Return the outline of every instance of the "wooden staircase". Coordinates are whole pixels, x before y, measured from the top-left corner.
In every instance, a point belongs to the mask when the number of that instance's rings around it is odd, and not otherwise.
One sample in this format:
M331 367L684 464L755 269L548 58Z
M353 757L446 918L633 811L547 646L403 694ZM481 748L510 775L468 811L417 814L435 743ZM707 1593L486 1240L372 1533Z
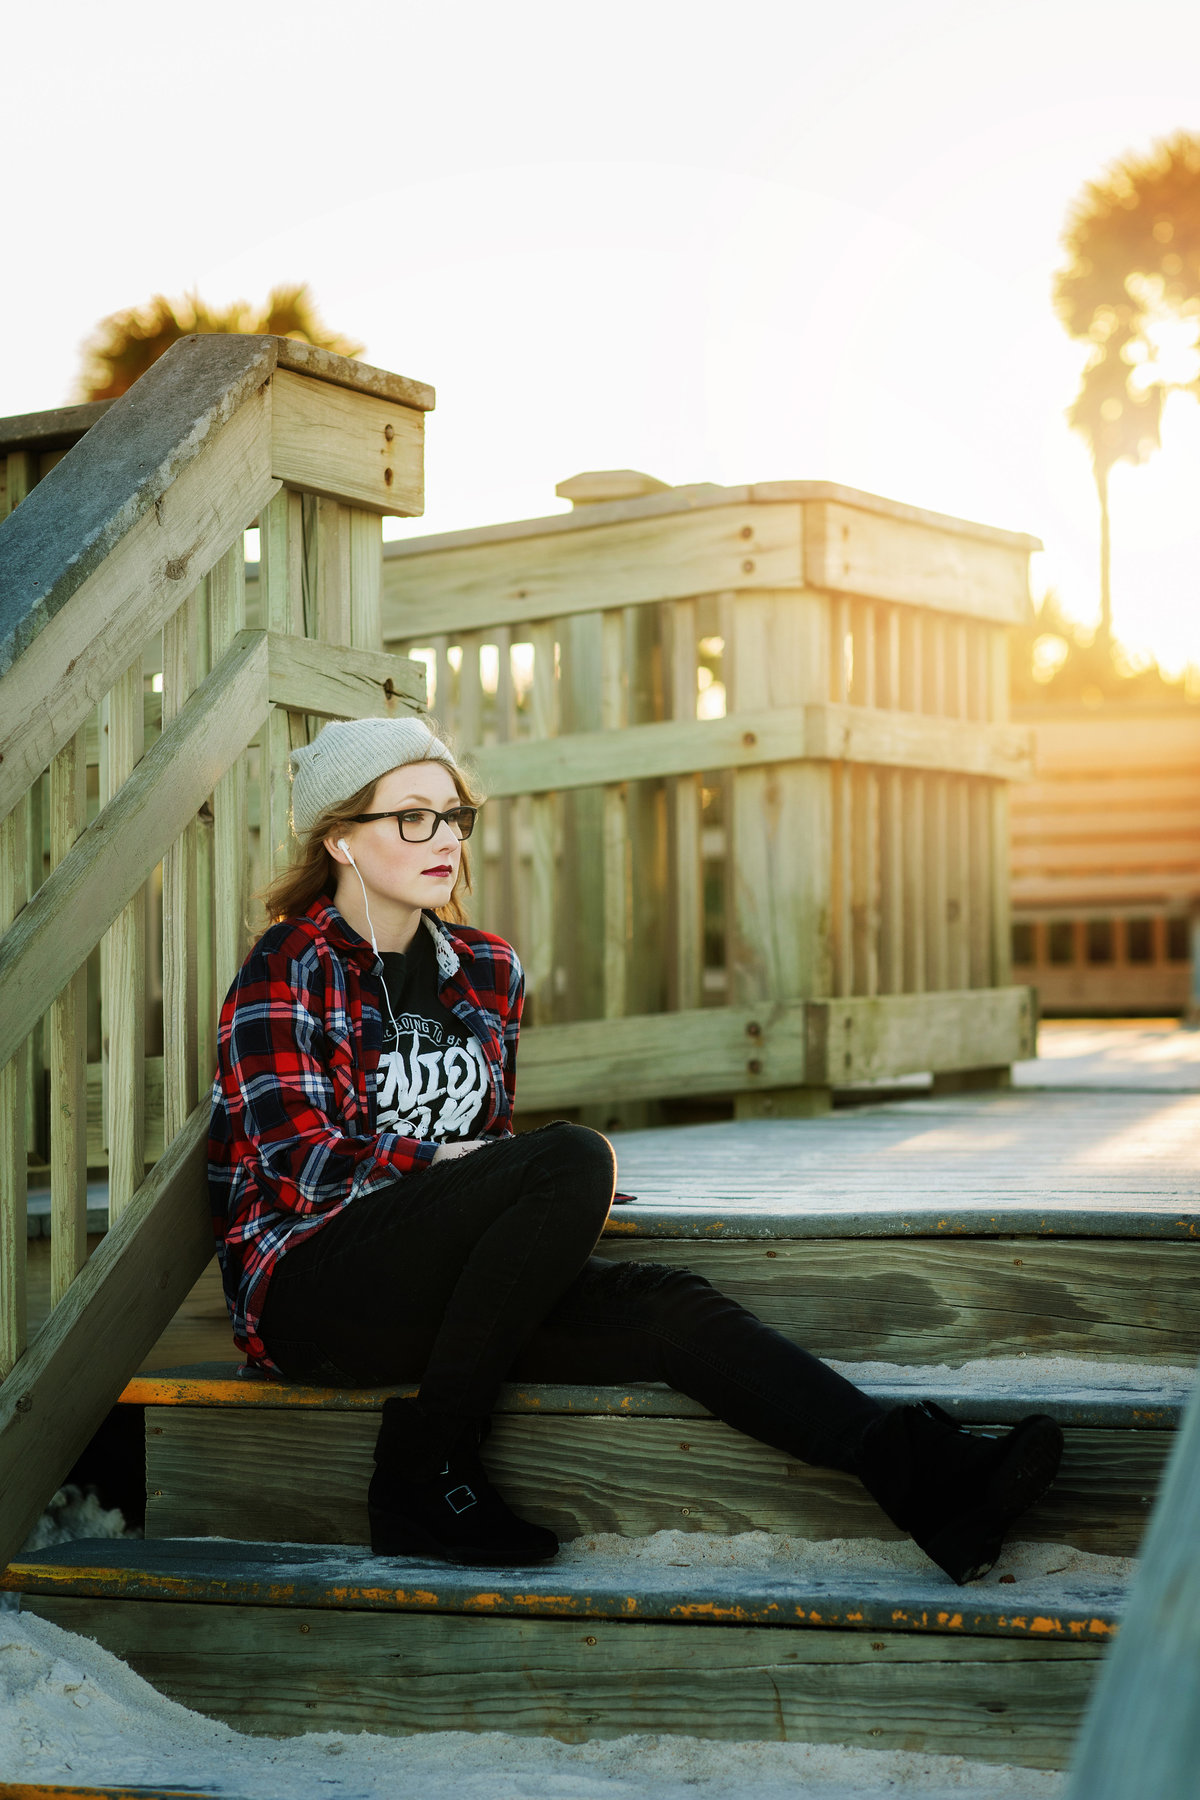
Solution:
M240 1375L232 1361L138 1376L123 1401L146 1409L147 1540L79 1543L12 1565L4 1579L34 1612L98 1639L172 1697L248 1731L496 1729L574 1739L665 1731L733 1738L809 1739L1065 1767L1097 1668L1121 1614L1123 1579L1090 1559L1135 1555L1187 1393L1177 1369L1195 1360L1199 1334L1189 1299L1197 1205L1105 1215L1080 1213L878 1210L831 1233L831 1217L797 1196L767 1216L696 1202L650 1200L615 1213L603 1249L612 1256L691 1262L820 1353L844 1357L849 1336L875 1359L901 1321L909 1347L904 1366L868 1361L865 1384L887 1401L925 1394L984 1428L1042 1409L1062 1420L1068 1445L1060 1483L1019 1530L1025 1544L985 1582L959 1590L907 1545L851 1478L793 1462L737 1434L670 1389L506 1388L488 1458L512 1502L569 1540L558 1561L533 1571L476 1571L374 1558L366 1546L365 1491L383 1392L310 1389ZM792 1538L787 1557L738 1559L721 1556L719 1540L756 1531ZM680 1135L654 1132L661 1155ZM1000 1344L1005 1361L978 1362Z

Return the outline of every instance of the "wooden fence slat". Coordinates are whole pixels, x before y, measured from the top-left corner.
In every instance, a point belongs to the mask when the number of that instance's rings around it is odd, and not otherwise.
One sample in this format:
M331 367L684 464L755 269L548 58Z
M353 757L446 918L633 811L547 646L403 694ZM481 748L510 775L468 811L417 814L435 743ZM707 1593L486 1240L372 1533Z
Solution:
M246 760L241 755L218 783L214 796L214 947L215 997L218 1009L239 968L246 949L249 874ZM209 577L213 660L222 658L245 623L244 550L240 539L216 566Z
M108 1050L106 1107L109 1156L109 1223L118 1218L144 1179L146 932L146 890L143 885L133 896L108 930L103 1017ZM108 704L108 752L106 804L118 793L144 754L143 664L140 652L110 692Z
M629 789L624 783L606 786L603 793L603 986L605 1018L621 1017L627 1012L630 915L631 848L629 838ZM615 732L628 722L628 697L626 657L626 617L620 609L608 610L602 615L601 722L603 728Z
M879 790L876 772L868 768L851 770L852 815L851 870L852 890L851 909L853 993L873 997L878 991L878 880Z
M260 519L260 587L263 622L268 632L297 636L304 635L302 501L299 495L284 489L271 500ZM265 798L260 825L266 881L271 882L289 864L291 847L289 758L292 749L306 738L304 715L273 705L263 736L264 755L260 779Z
M180 1129L199 1098L197 1074L197 935L196 894L197 824L191 820L163 856L163 1033L165 1132L168 1143ZM193 591L163 627L162 721L164 730L179 713L196 686L196 625L200 596Z
M922 773L907 773L902 778L904 802L904 861L903 882L905 923L904 952L904 988L910 994L923 994L927 987L926 938L926 900L925 891L927 867L925 832L927 777Z
M351 601L351 553L348 509L332 499L320 497L317 503L318 581L318 636L322 641L346 645L352 642Z
M514 801L498 798L490 803L489 811L492 817L492 829L499 846L497 864L489 898L494 914L494 929L511 941L517 929L516 912L516 847L517 807ZM512 631L505 625L494 632L497 648L497 689L495 699L495 737L499 743L516 740L518 725L515 688L512 665Z
M557 804L561 831L560 896L556 960L564 975L563 991L556 996L555 1015L560 1020L600 1017L605 1010L606 932L606 790L597 785L594 776L587 785L563 793ZM549 742L553 746L586 733L595 742L605 725L605 626L600 612L571 615L559 621L558 734ZM535 750L532 741L516 754L528 755Z
M986 787L981 782L968 782L970 849L969 934L969 986L974 988L991 986L991 955L990 916L993 886L991 863L990 800Z
M948 805L947 784L944 777L932 775L925 784L925 840L926 868L925 891L926 985L929 990L940 991L948 988L947 927L948 881L947 860L947 823Z
M213 799L211 795L199 808L195 819L197 979L197 1078L203 1090L215 1074L217 1006L214 925L214 828ZM214 667L211 580L207 576L197 589L196 648L196 678L199 686Z
M556 799L551 793L534 797L530 804L531 848L527 937L521 939L522 956L526 966L527 990L535 1002L536 1023L545 1023L552 1014L553 1000L552 985L555 962L555 871ZM556 667L556 629L553 621L532 626L530 633L534 656L532 689L530 696L530 736L544 739L555 735Z
M694 1008L701 1005L704 951L701 837L701 773L694 773L670 779L667 790L669 817L669 888L673 929L670 950L668 1004L673 1011ZM698 607L695 599L665 603L663 616L668 662L669 717L677 721L696 722L698 683Z
M482 632L463 633L460 678L459 736L457 750L470 760L474 751L483 741L484 699L481 668ZM490 912L487 888L488 874L485 857L482 853L483 828L481 820L471 841L470 857L472 884L471 917L481 926Z
M905 776L894 768L879 775L880 911L879 940L879 989L884 994L897 994L904 991L905 901L904 881L905 853Z
M26 1063L25 1088L27 1153L39 1159L49 1156L48 1126L44 1074L46 1064L46 1043L45 1020L39 1020L27 1038L24 1048ZM30 786L25 803L26 830L25 835L26 864L25 891L27 899L31 899L41 885L44 877L44 848L46 828L46 777L40 777Z
M346 513L349 542L349 581L350 643L359 648L382 651L382 536L380 515L352 507Z
M22 1042L0 1069L0 1382L5 1378L24 1352L26 1341L27 1162L25 1093L26 1065ZM22 799L0 823L0 930L6 930L25 904L27 807Z
M50 1006L49 1023L51 1236L51 1306L57 1306L86 1259L87 1115L86 1057L87 966L85 960ZM85 730L81 729L55 758L50 770L50 855L52 868L60 865L87 825Z
M1012 931L1010 871L1010 801L1007 786L1003 783L991 784L989 799L990 823L990 868L991 876L988 914L991 934L991 982L1000 987L1012 981ZM1000 628L989 628L987 714L992 723L1002 724L1008 720L1010 684L1008 634Z

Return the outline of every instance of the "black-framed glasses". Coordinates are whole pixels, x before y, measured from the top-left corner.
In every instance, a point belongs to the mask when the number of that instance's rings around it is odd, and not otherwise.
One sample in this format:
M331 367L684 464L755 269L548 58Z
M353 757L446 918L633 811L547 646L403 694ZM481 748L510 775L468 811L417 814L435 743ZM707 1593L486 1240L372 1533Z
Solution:
M439 812L429 808L412 808L353 816L352 822L369 822L374 820L392 818L396 820L400 837L406 842L417 843L432 840L442 821L448 822L460 841L464 841L471 836L479 808L468 805L459 805L447 811Z

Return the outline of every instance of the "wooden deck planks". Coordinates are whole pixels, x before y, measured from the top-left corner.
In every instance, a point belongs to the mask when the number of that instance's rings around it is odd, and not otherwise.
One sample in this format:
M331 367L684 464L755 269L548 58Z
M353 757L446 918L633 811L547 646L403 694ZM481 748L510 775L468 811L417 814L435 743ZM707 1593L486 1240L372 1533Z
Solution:
M540 1415L500 1415L488 1445L488 1467L512 1505L569 1539L604 1532L634 1538L669 1529L724 1534L764 1531L809 1537L902 1538L854 1479L835 1471L816 1468L755 1442L713 1418ZM365 1503L378 1420L372 1413L154 1408L147 1411L147 1537L252 1537L283 1543L364 1544L368 1538ZM1170 1432L1071 1428L1062 1472L1049 1498L1022 1521L1022 1536L1108 1555L1136 1554L1171 1441Z
M327 1730L404 1734L432 1730L501 1731L579 1741L638 1733L680 1732L722 1739L849 1743L877 1749L905 1749L1054 1768L1063 1767L1102 1653L1099 1645L983 1638L966 1640L856 1631L781 1632L740 1625L709 1631L663 1624L346 1612L36 1597L28 1607L65 1628L95 1637L169 1697L247 1732L284 1735Z
M90 1539L56 1545L0 1573L0 1585L27 1598L58 1596L128 1601L172 1598L188 1604L322 1610L501 1617L671 1622L691 1629L755 1623L797 1631L797 1639L853 1624L864 1634L883 1627L920 1637L1031 1639L1068 1644L1104 1643L1115 1634L1125 1598L1120 1577L1075 1574L1065 1583L1052 1574L1028 1578L1010 1589L995 1578L960 1589L932 1565L919 1571L875 1565L842 1571L823 1564L758 1569L682 1559L669 1565L608 1559L569 1546L552 1567L463 1569L440 1561L375 1556L365 1548L274 1543L258 1540L173 1541Z

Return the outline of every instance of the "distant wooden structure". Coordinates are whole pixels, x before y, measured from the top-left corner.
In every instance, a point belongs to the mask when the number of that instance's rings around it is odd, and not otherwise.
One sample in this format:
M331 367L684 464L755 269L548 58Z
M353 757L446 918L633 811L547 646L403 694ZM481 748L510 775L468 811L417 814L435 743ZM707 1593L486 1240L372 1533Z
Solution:
M629 1123L639 1101L733 1095L737 1117L819 1112L833 1087L924 1070L961 1082L1033 1053L1030 995L1010 982L1008 891L1008 785L1030 771L1027 734L1009 723L1007 633L1027 604L1027 558L1036 541L821 482L672 488L627 470L563 482L573 513L385 545L383 613L387 646L429 663L434 712L477 766L491 799L483 817L475 917L515 940L526 963L532 1027L521 1080L526 1108L601 1105L604 1123Z
M1113 708L1103 711L1027 708L1020 716L1035 736L1035 779L1014 791L1012 809L1013 978L1036 986L1042 1012L1069 1015L1155 1015L1199 1012L1200 936L1200 708L1137 711Z

